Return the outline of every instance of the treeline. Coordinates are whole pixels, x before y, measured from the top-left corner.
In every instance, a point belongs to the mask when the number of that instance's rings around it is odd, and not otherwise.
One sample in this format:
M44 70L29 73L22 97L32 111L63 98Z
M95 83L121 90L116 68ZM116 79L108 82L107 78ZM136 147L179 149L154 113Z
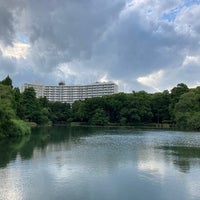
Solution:
M181 129L200 130L200 87L189 89L186 84L181 83L174 87L170 92L166 90L162 92L151 94L144 91L134 92L129 94L121 93L100 97L93 98L74 102L70 107L70 104L58 102L49 102L46 97L42 98L36 98L36 94L33 88L27 88L22 94L18 88L13 89L12 80L7 76L0 84L0 136L9 136L17 134L21 131L17 131L21 126L24 127L24 122L31 122L39 125L68 124L72 122L80 122L83 124L104 126L105 125L124 125L129 126L149 124L163 124L173 126Z
M181 129L200 130L200 87L193 89L189 89L186 84L180 83L170 91L165 90L165 91L152 94L145 92L146 91L133 92L129 94L124 93L120 93L101 97L97 97L75 102L70 106L69 104L58 102L50 102L45 98L41 98L37 99L33 88L28 88L21 95L20 106L18 116L25 121L32 121L38 124L63 124L73 122L81 122L82 124L97 125L103 126L106 125L124 125L126 126L150 124L163 124L173 126Z
M180 83L170 91L165 90L165 91L152 94L145 92L146 91L133 92L129 94L121 93L103 97L97 98L87 99L83 101L77 101L73 103L71 110L71 119L69 120L83 122L94 125L105 125L109 124L126 125L142 125L149 124L164 125L161 127L175 127L179 129L196 130L200 130L200 86L193 89L189 89L186 84Z

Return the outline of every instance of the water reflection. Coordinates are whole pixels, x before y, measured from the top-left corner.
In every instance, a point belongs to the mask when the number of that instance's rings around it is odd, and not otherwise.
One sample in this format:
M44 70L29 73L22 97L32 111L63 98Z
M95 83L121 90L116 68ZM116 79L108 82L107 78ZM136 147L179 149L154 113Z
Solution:
M11 161L16 159L17 155L28 142L30 140L30 136L25 136L27 137L19 138L14 138L1 141L0 142L0 168L2 167L6 167L7 164Z
M137 131L129 129L118 129L66 127L42 128L34 129L32 135L24 137L20 139L5 140L0 142L0 199L32 199L65 199L66 195L70 199L110 199L150 199L158 200L179 199L200 199L200 186L199 182L200 174L200 134L196 133L171 132L155 131Z
M40 154L55 151L70 151L71 148L80 145L85 146L86 150L90 151L89 148L93 147L93 151L91 156L93 156L95 152L105 150L101 147L109 145L110 150L103 155L110 165L113 159L113 165L116 165L119 157L121 158L125 157L124 162L130 159L129 156L134 156L138 151L139 160L145 160L145 163L138 162L139 168L149 168L150 171L163 171L159 165L155 164L155 156L160 161L172 162L181 172L185 172L189 171L191 165L200 165L200 144L194 144L197 146L191 146L193 141L197 142L195 138L189 143L185 144L182 140L183 146L180 145L180 140L176 141L177 139L176 134L170 133L161 138L161 135L156 134L148 139L149 135L143 131L139 131L115 129L108 129L81 127L53 127L55 128L48 127L44 128L38 128L34 129L32 135L23 137L0 141L0 168L6 167L8 163L16 159L18 154L22 160L29 159ZM61 165L65 162L61 156L57 156L57 162ZM79 159L85 159L83 154ZM189 137L186 134L182 137ZM111 137L115 135L115 140ZM98 161L102 163L102 158ZM125 136L121 135L122 131ZM200 137L199 135L195 135L196 137ZM123 151L127 151L125 155ZM163 151L162 155L159 151ZM90 154L88 151L86 155ZM97 158L96 162L98 162Z
M0 141L0 168L5 167L6 167L9 162L16 159L17 155L21 155L20 156L23 160L26 159L31 159L33 155L34 149L40 149L41 151L45 150L46 147L51 144L57 144L55 148L60 149L63 143L64 143L67 148L70 148L70 144L73 140L73 143L78 143L82 135L86 136L93 133L93 129L89 128L81 128L77 127L73 128L67 127L53 127L55 128L48 127L44 127L42 128L37 128L33 129L32 134L32 135L16 138L7 139Z

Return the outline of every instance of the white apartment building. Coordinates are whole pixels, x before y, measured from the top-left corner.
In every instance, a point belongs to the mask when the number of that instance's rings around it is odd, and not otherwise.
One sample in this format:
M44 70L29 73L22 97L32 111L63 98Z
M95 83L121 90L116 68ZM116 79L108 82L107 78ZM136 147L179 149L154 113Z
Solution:
M40 83L28 84L30 83L25 83L22 87L21 92L22 92L27 88L33 87L36 93L36 97L39 98L40 97L44 97L45 86Z
M97 97L101 97L107 95L118 93L118 87L115 83L109 82L97 82L93 84L87 85L80 85L68 86L63 83L65 82L60 82L58 86L45 86L43 85L38 83L32 84L25 83L22 88L22 92L27 88L32 87L34 88L36 93L36 97L45 97L50 101L54 102L59 101L59 102L68 103L72 104L74 101L79 100L83 100L87 98Z

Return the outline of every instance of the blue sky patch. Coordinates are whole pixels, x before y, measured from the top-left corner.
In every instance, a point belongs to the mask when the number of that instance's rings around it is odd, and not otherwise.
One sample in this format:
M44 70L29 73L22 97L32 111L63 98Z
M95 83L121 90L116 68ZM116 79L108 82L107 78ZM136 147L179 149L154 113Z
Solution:
M166 20L170 22L173 22L175 20L178 13L181 12L182 9L186 7L190 7L194 5L200 5L200 0L184 0L186 1L182 1L184 2L182 3L177 7L173 9L168 12L164 13L161 18L161 20Z
M23 33L19 33L18 35L17 33L17 38L19 42L26 44L29 44L29 40L28 39Z

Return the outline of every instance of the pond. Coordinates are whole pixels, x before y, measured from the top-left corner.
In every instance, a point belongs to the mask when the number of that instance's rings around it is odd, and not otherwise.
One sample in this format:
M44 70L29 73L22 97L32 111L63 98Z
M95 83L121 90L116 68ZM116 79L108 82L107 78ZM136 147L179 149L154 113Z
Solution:
M194 132L167 131L153 130L140 130L117 128L58 127L49 127L47 128L35 128L30 136L0 141L0 200L50 200L56 199L79 200L152 200L200 200L200 133Z

